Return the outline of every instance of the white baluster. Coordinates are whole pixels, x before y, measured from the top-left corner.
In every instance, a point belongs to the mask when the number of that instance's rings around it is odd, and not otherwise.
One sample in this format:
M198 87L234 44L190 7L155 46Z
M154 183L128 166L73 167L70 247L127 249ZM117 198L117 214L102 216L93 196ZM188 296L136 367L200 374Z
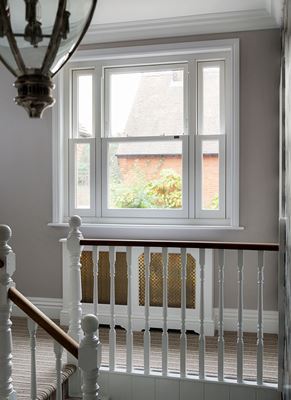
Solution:
M205 256L205 249L199 249L199 254L200 276L200 323L199 346L199 378L204 380L205 376L205 344L204 321L204 278Z
M109 342L109 370L114 372L115 368L116 343L115 317L115 255L116 257L115 251L115 247L110 246L109 249L110 276L110 311L111 317L110 321Z
M128 284L127 293L127 316L128 320L126 336L127 358L127 372L130 373L132 372L132 363L133 347L133 343L132 320L132 249L131 247L127 247L126 251L127 269L127 280Z
M80 258L82 249L81 248L79 242L83 237L79 229L81 225L81 218L78 216L71 216L69 223L70 227L70 231L67 240L67 246L69 253L71 262L69 274L70 278L70 290L69 313L70 317L68 334L73 338L79 343L83 335L81 328L81 319L82 315L81 300L82 293L81 288L81 274L80 267L81 269ZM76 364L76 360L68 354L68 361Z
M98 284L99 264L99 250L97 246L95 247L94 247L92 252L93 258L93 306L94 314L97 318L98 316ZM99 335L99 332L97 332L97 335Z
M244 352L243 329L243 250L238 250L238 314L237 337L237 382L242 384L243 378L243 356Z
M219 310L218 331L218 380L223 382L224 378L224 250L219 248L218 253L219 261L218 259L219 267Z
M30 339L31 360L31 399L36 399L37 393L37 389L36 368L36 337L37 325L32 319L28 318L27 321L28 328Z
M264 274L264 251L258 251L258 277L257 281L258 289L258 314L257 337L257 382L258 386L263 384L263 355L264 349L263 326L263 296Z
M5 225L0 225L0 344L0 399L11 400L16 400L16 393L13 387L12 376L12 346L11 323L10 317L11 313L11 301L8 299L7 294L9 287L13 286L12 276L15 271L15 256L10 247L7 243L11 237L11 231L9 227Z
M81 367L83 377L82 394L82 400L98 400L98 394L99 386L97 382L99 371L101 359L101 348L100 344L99 339L96 334L98 327L98 321L95 315L86 315L82 321L82 328L84 331L84 337L80 344L78 361L80 369Z
M185 248L181 248L181 324L180 347L180 374L183 379L186 375L187 368L186 359L187 345L186 324L185 322L186 318L186 290L187 268L187 251Z
M163 270L163 322L162 345L162 372L163 376L167 376L168 372L168 329L167 325L168 311L168 248L162 248Z
M58 342L54 341L54 350L56 361L56 400L62 400L62 379L61 375L62 367L62 358L63 348Z
M144 374L149 376L150 370L150 332L149 319L150 297L150 248L144 247L144 256L145 278L145 298L144 302L145 302L144 308L145 312L145 319L144 340Z

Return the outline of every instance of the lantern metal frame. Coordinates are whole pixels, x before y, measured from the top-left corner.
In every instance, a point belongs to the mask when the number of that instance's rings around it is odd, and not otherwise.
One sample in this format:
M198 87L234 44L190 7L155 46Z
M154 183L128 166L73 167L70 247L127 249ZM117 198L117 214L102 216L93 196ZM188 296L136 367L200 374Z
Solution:
M53 74L49 71L56 57L62 40L66 40L69 29L69 19L70 13L66 10L67 0L59 0L57 11L51 35L43 35L41 29L41 22L37 20L36 13L36 7L39 0L23 0L26 4L26 21L28 22L23 33L14 33L12 29L10 18L10 11L7 0L0 0L0 37L6 36L10 49L20 73L19 75L14 71L12 67L8 64L0 53L0 60L13 75L17 78L14 84L18 91L18 95L14 99L17 104L23 106L27 111L30 117L35 118L40 118L45 109L52 106L55 101L52 95L52 91L54 87L52 80L54 76L63 66L68 61L79 45L90 25L98 0L92 0L92 4L82 31L76 43L68 53L66 59ZM50 39L42 64L41 68L27 68L24 62L20 51L17 44L16 37L22 37L29 42L34 47L38 47L38 43L42 41L45 37ZM30 8L28 13L28 6Z

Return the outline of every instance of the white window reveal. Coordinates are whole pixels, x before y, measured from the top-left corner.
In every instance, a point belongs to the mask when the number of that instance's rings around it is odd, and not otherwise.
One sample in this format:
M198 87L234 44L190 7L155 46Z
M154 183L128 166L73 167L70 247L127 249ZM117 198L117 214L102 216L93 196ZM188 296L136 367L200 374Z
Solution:
M142 55L133 57L119 55L115 58L98 55L97 60L80 61L69 64L64 73L63 109L64 115L59 145L65 152L58 182L66 181L64 194L58 196L64 203L57 205L59 221L63 221L68 215L79 214L89 223L164 224L238 226L238 61L236 41L224 41L225 45L219 50L216 44L201 50L201 42L197 49L173 51L173 54L162 55L162 51L146 56L146 47Z

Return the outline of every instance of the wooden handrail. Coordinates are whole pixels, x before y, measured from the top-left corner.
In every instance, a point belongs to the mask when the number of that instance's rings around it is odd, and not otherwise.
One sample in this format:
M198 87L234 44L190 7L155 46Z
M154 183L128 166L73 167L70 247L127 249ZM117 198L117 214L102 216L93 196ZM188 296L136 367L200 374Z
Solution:
M273 251L279 251L279 243L258 243L236 242L227 242L205 241L166 241L134 240L129 240L107 239L80 239L80 245L89 246L102 246L145 247L158 247L181 248L195 248L216 249L239 250L250 250Z
M78 358L79 344L73 339L49 318L34 305L20 292L16 288L12 287L8 289L8 298L14 303L27 315L46 331L49 335L68 351L76 358Z

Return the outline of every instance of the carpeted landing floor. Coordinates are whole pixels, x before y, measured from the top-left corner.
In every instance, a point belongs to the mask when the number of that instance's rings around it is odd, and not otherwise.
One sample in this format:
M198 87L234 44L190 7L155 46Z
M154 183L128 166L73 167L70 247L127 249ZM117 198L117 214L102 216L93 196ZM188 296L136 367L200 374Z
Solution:
M18 399L30 399L30 350L26 319L18 318L13 318L13 379ZM38 327L37 334L37 380L38 392L37 399L44 400L55 391L55 361L53 349L53 342L42 329ZM264 355L264 382L277 383L277 335L265 334L264 341L265 346ZM256 380L256 333L245 333L244 338L245 347L244 358L244 380ZM236 332L225 332L225 377L230 378L236 378ZM205 357L206 375L217 376L217 337L206 337L206 353ZM198 336L194 334L187 334L187 340L188 344L187 367L188 374L198 374ZM179 373L179 340L180 334L170 332L169 337L169 347L168 358L169 372ZM151 335L151 355L150 360L151 368L155 371L160 371L162 363L161 344L161 332L153 331ZM124 369L126 364L126 335L124 330L117 328L117 347L116 362L117 368ZM135 332L134 337L134 345L133 364L136 369L142 369L143 363L143 336L142 332ZM108 328L102 327L100 331L100 340L102 344L102 362L103 366L108 366ZM63 372L63 380L74 372L74 366L65 366Z

